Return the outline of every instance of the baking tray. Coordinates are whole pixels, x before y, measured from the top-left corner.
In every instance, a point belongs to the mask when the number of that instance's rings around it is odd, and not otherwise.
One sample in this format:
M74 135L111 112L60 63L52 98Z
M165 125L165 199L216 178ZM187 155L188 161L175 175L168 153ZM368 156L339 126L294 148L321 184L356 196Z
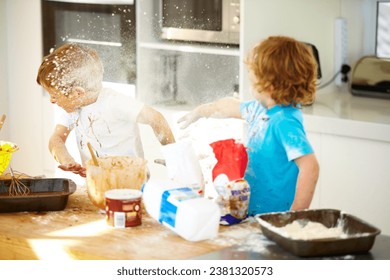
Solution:
M53 178L43 178L39 179L18 179L30 189L30 193L25 196L9 196L8 191L11 181L10 179L0 180L0 213L16 212L31 211L29 212L42 211L60 211L66 208L69 195L73 193L76 189L76 185L71 179Z
M368 252L372 247L375 241L375 237L381 233L379 229L352 215L344 213L339 210L331 209L312 209L314 210L291 211L257 215L256 218L260 225L263 233L266 237L276 242L277 244L293 254L302 257L310 257L339 255L344 255ZM314 239L295 239L282 228L296 220L316 222L320 223L329 228L341 226L343 234L339 237L334 237Z

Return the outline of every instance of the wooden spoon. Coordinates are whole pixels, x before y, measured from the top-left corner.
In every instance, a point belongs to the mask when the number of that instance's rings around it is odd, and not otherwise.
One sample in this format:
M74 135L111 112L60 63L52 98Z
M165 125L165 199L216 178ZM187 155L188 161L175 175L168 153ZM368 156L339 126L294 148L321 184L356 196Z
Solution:
M95 166L99 166L99 164L96 156L91 144L88 141L87 145L93 161Z
M5 121L6 117L6 116L7 115L3 114L0 120L0 131Z

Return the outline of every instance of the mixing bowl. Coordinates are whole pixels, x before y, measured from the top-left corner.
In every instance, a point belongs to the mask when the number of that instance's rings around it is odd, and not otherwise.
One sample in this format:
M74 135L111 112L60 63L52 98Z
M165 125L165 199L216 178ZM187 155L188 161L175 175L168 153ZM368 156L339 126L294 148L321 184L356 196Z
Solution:
M112 189L133 189L140 190L147 177L147 169L146 165L147 161L141 158L128 156L109 156L97 158L98 166L95 165L92 159L86 162L86 182L88 195L93 204L101 209L105 210L105 192Z

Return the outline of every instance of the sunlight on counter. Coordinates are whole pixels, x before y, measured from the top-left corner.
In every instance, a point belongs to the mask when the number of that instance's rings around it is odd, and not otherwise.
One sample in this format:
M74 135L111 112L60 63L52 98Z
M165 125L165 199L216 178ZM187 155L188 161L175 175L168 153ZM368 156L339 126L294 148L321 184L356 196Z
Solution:
M44 239L32 239L28 240L29 244L34 252L38 259L45 260L62 260L69 259L67 260L73 259L71 255L66 252L65 248L73 245L79 241L74 240Z
M69 248L81 243L80 238L82 237L99 236L104 234L112 229L107 225L105 219L100 220L76 226L69 227L61 230L50 232L52 233L47 234L47 239L28 239L29 244L39 260L40 259L73 259L77 257L72 253L71 253Z
M112 229L106 224L106 223L105 219L101 219L103 220L100 220L84 224L77 226L68 227L64 229L52 232L48 234L48 236L59 237L63 238L66 237L83 237L96 236L101 235Z

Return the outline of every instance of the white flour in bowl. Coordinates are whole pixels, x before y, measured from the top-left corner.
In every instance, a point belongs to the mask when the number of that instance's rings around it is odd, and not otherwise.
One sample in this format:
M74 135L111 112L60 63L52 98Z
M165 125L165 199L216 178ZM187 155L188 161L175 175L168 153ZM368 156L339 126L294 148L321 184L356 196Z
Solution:
M279 228L279 232L285 236L293 239L310 240L314 239L333 238L346 238L347 235L343 232L342 226L339 224L335 227L328 228L321 223L317 222L308 221L300 220L296 220L291 223L286 225L283 227Z

